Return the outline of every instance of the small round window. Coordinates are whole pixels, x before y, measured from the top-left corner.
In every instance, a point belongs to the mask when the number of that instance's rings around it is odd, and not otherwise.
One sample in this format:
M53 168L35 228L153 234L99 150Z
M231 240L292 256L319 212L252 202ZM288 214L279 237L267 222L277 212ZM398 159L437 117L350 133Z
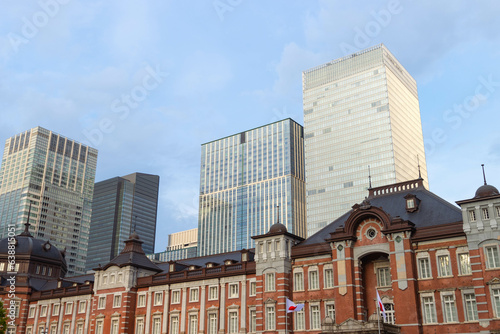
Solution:
M377 235L377 231L375 229L371 228L369 228L366 232L366 236L370 239L376 238L374 237Z

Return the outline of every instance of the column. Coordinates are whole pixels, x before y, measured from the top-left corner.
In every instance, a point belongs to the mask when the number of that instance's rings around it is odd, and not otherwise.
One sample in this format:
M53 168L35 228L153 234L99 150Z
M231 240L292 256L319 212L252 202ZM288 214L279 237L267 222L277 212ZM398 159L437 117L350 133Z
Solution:
M180 334L185 334L186 332L185 327L186 329L186 310L187 304L186 306L187 300L187 289L188 288L184 287L182 289L182 299L181 304L182 302L181 311L181 315L179 320L180 322Z
M73 303L73 311L71 323L70 327L70 331L71 333L75 333L75 326L77 310L79 305L77 304L79 303L78 300L75 300Z
M201 286L200 307L200 314L199 329L199 333L204 333L205 323L205 316L206 312L205 308L206 308L205 304L206 296L206 286L204 285Z
M241 290L241 308L240 320L241 318L240 327L240 333L245 333L247 332L246 327L246 317L247 307L246 303L247 303L246 297L247 293L247 282L246 278L242 280L241 285L242 285Z
M151 298L152 294L151 291L148 291L147 294L146 301L147 311L146 309L145 326L145 333L149 333L150 331L151 313L151 305L152 301Z
M226 283L221 283L219 287L220 291L220 299L219 303L220 307L219 308L220 312L219 327L219 333L221 334L225 333L225 287Z
M87 302L86 308L86 312L84 328L84 333L89 333L90 331L89 325L91 309L92 298L90 298Z
M167 334L168 327L169 309L169 286L167 286L164 291L165 298L164 299L163 319L162 330L162 334Z

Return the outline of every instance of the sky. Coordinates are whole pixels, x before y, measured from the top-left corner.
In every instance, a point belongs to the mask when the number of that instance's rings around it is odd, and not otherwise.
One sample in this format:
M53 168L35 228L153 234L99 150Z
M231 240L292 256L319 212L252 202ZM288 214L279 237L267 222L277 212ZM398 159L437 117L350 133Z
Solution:
M400 0L378 1L298 1L290 0L260 1L238 0L156 1L0 0L0 141L38 125L99 149L96 182L137 172L161 175L155 251L165 250L168 234L197 227L201 144L289 117L303 125L302 92L302 71L382 42L417 81L430 190L450 202L471 198L483 181L481 164L485 164L487 182L500 188L500 28L500 1L418 1Z

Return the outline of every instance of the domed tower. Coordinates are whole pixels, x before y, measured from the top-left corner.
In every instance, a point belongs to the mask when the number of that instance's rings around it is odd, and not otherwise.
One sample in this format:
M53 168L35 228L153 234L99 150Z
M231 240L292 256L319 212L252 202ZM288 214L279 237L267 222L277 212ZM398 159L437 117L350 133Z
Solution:
M67 272L67 264L65 258L65 250L60 251L48 241L34 238L29 231L29 223L26 223L24 231L18 235L9 232L8 237L0 240L0 276L12 275L14 273L18 276L26 276L30 279L49 280L57 279L65 276Z

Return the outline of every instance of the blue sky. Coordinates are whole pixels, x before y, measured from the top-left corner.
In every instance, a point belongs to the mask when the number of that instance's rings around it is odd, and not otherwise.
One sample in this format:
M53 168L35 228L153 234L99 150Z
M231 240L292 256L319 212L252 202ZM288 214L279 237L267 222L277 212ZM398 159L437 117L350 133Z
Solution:
M487 182L500 188L500 134L498 130L500 105L500 3L489 1L456 1L450 2L392 0L388 1L259 1L237 0L163 1L102 1L52 0L26 1L2 0L0 17L0 140L39 125L81 142L87 143L99 150L96 181L136 172L157 174L161 176L156 251L162 251L167 243L167 234L197 227L200 153L200 144L288 117L303 124L301 71L379 43L384 43L417 81L430 187L431 191L451 202L473 197L476 188L482 184L481 163L486 164Z

